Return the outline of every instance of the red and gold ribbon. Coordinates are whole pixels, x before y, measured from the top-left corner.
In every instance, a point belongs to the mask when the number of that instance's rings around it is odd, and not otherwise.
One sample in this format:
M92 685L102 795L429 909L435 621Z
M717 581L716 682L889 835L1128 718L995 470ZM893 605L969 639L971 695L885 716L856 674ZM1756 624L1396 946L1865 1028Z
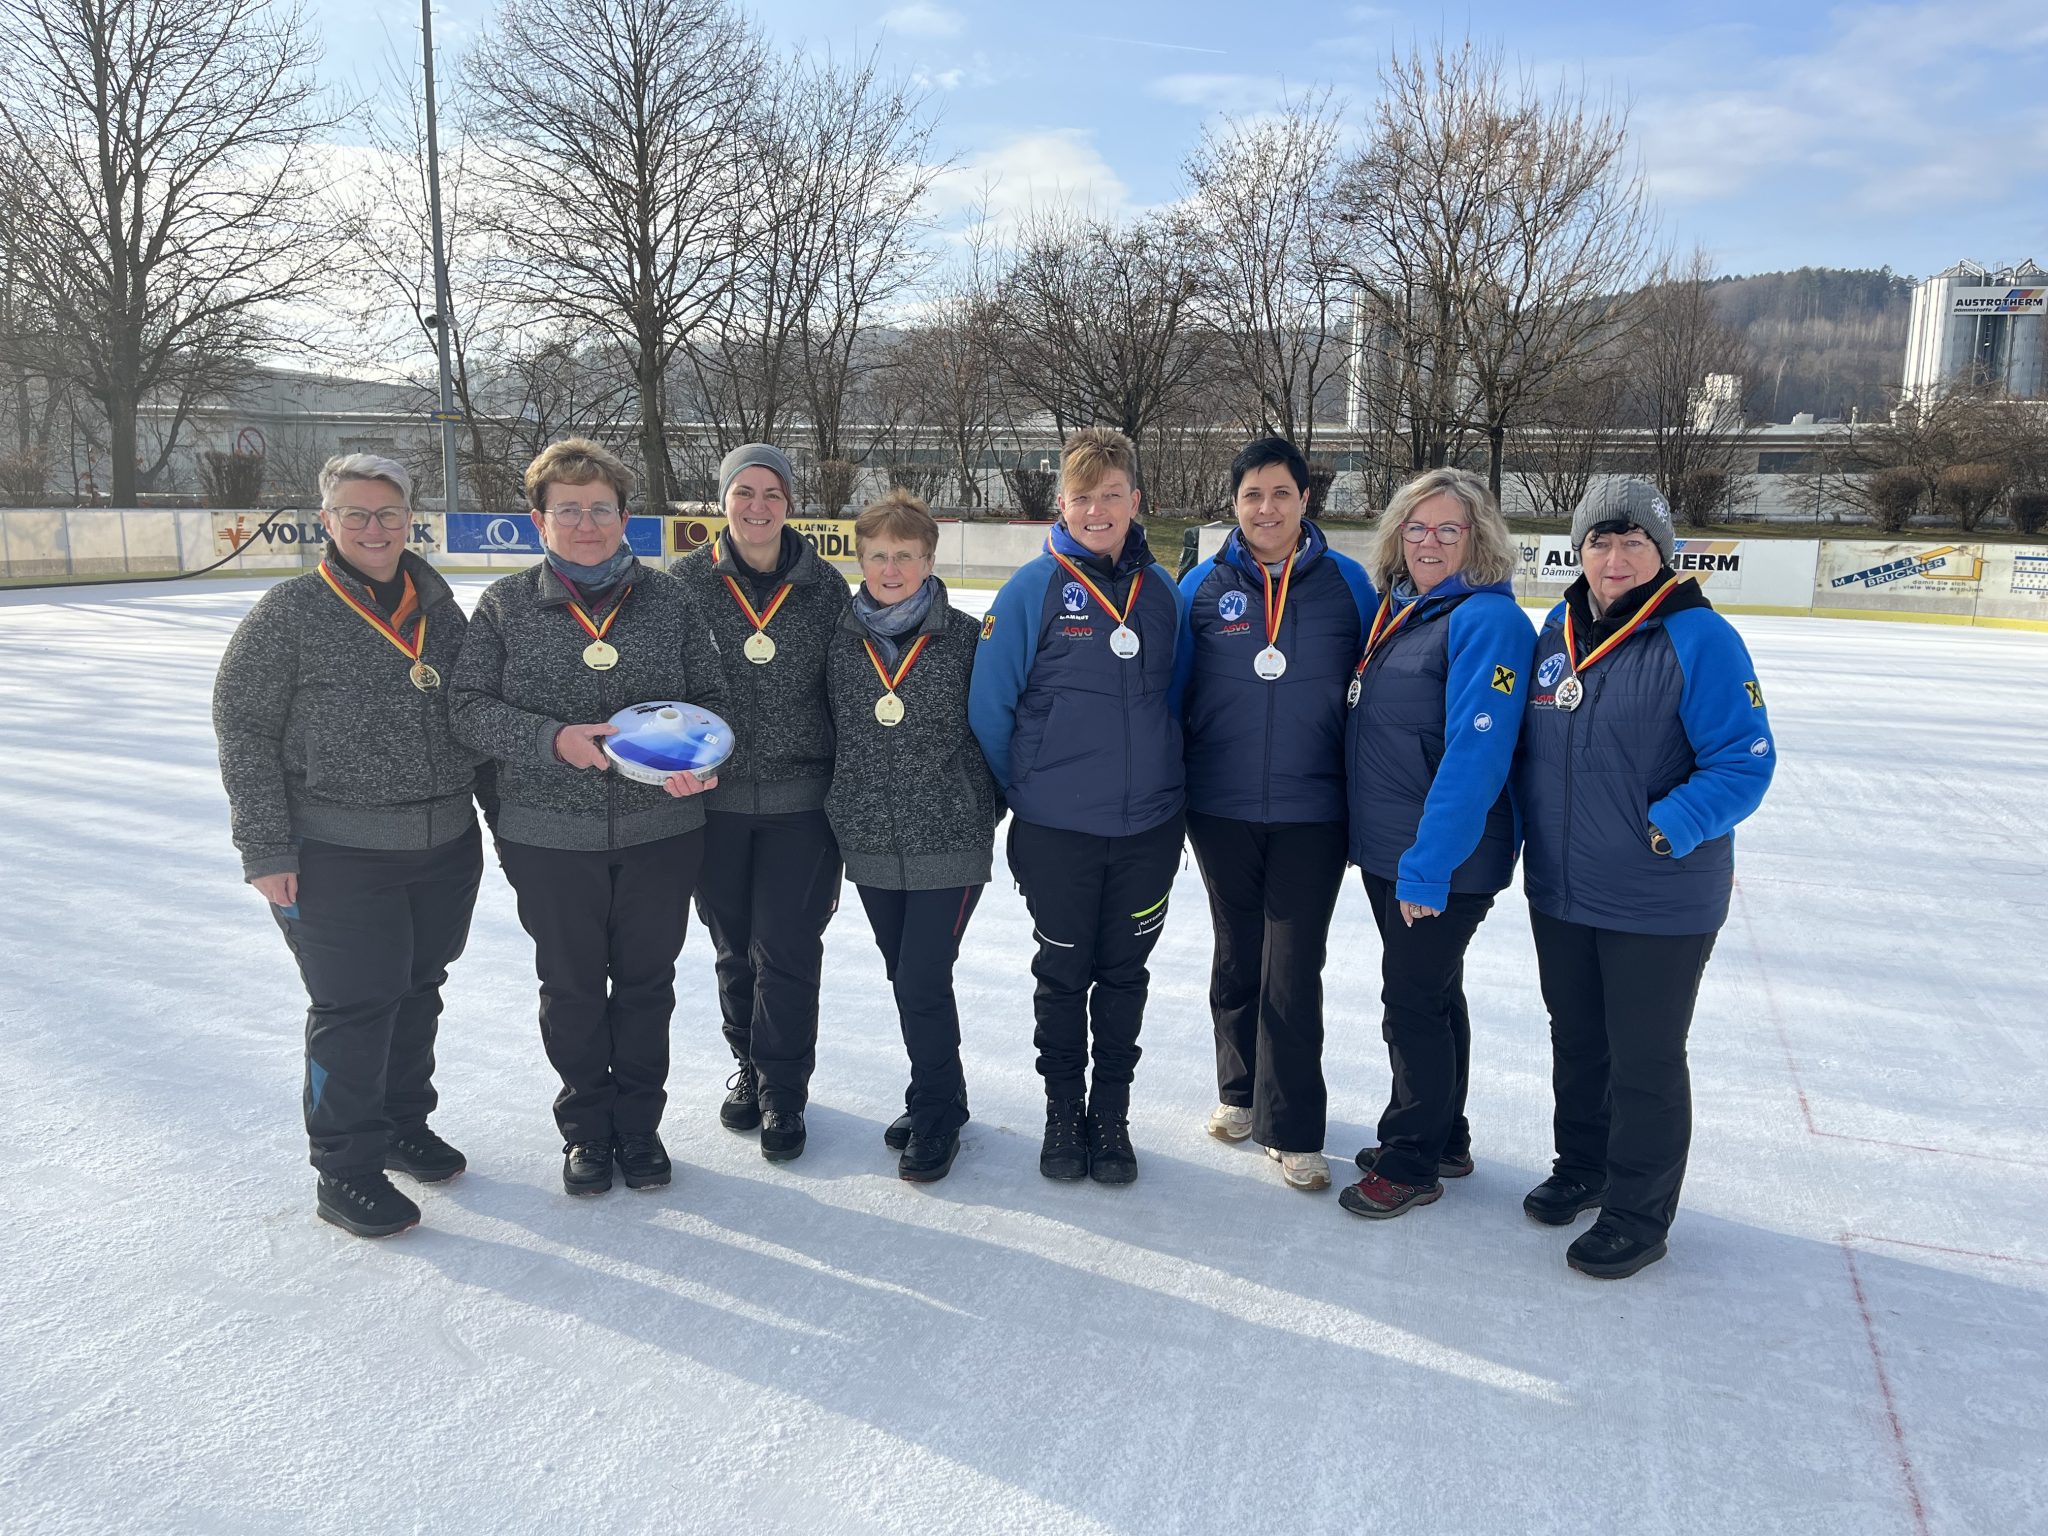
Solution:
M727 587L757 633L764 632L793 588L793 583L785 583L776 593L764 611L757 611L748 600L737 581L729 574L721 573Z
M1295 563L1291 555L1281 577L1277 607L1275 601L1272 575L1262 561L1260 566L1265 585L1265 632L1269 648L1275 646L1291 585L1291 578Z
M930 639L930 634L920 635L893 674L886 669L872 641L863 641L872 664L887 693L894 695Z
M1393 606L1393 596L1389 594L1383 598L1370 628L1364 651L1354 670L1354 677L1361 678L1371 658L1393 635L1422 604L1422 597L1418 595L1389 619Z
M324 560L317 568L320 575L333 592L375 630L381 634L411 662L418 663L423 652L427 633L427 617L421 613L413 641L409 643L403 638L395 623L384 619L353 596L338 581ZM407 613L418 605L411 576L406 574L403 592L395 617L401 624Z
M568 602L567 607L572 616L590 637L592 641L601 642L615 622L633 588L629 585L622 589L607 611L601 624L593 620L580 601L580 593ZM564 585L569 586L572 592L577 589L565 581Z
M1582 673L1616 648L1647 620L1664 599L1685 577L1674 575L1667 580L1618 631L1596 647L1581 661L1577 656L1573 619L1568 606L1563 625L1563 637L1566 657L1576 675Z
M1144 574L1142 569L1134 576L1124 609L1120 611L1084 571L1051 545L1048 539L1048 551L1102 606L1116 621L1119 626L1128 627L1128 616L1134 613Z

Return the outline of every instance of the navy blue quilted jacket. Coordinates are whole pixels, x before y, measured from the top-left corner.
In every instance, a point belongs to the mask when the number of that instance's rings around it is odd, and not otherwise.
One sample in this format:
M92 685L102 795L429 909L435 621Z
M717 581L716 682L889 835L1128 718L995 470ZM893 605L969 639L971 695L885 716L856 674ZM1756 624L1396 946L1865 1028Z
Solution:
M1582 576L1548 617L1539 638L1514 781L1523 821L1525 890L1533 908L1560 920L1646 935L1717 932L1727 917L1733 878L1733 827L1760 805L1776 764L1774 740L1752 662L1739 636L1692 581L1682 582L1646 622L1583 675L1584 700L1574 712L1556 708L1555 689L1567 673L1562 624L1571 603L1581 655L1604 633L1589 622ZM1609 627L1634 613L1656 582L1618 603L1607 617ZM1652 826L1669 839L1669 855L1652 851Z
M1345 816L1344 723L1346 689L1376 597L1363 566L1332 549L1314 523L1305 522L1275 643L1287 662L1281 677L1268 681L1254 671L1254 657L1267 646L1265 573L1234 529L1216 556L1193 567L1179 584L1187 606L1181 664L1187 676L1183 699L1188 805L1195 812L1256 822L1341 822Z

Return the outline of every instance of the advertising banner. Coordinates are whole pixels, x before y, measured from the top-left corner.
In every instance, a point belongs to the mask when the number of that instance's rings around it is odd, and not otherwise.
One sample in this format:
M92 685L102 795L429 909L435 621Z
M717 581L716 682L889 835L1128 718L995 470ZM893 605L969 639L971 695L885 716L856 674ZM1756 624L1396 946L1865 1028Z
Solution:
M786 524L811 543L821 557L837 565L850 567L856 564L854 525L851 520L789 518ZM723 516L676 516L668 519L671 555L683 555L712 542L726 525Z
M1986 545L1984 570L1980 579L1976 611L1977 617L2039 621L2048 620L2048 546Z
M1821 547L1815 583L1815 608L1969 614L1975 609L1985 563L1983 545L1858 541L1825 541Z
M446 518L449 554L509 555L538 557L543 551L537 530L529 514L453 513ZM626 522L626 542L639 557L658 560L662 554L662 519L637 515Z
M293 512L265 525L265 514L258 511L218 511L211 514L213 558L234 553L244 558L280 557L292 563L314 564L328 539L316 512ZM434 525L438 518L417 511L407 537L407 547L422 556L440 553L442 545Z
M1951 290L1952 315L2048 315L2048 287L1963 287Z

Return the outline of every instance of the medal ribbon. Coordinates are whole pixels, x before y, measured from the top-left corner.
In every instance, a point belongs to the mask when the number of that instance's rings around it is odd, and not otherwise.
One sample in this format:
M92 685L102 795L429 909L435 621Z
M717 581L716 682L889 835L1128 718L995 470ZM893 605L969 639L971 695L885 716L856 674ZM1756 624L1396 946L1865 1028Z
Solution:
M427 632L427 616L422 612L413 642L408 645L395 627L359 601L343 588L324 561L317 568L322 578L334 593L367 623L385 637L410 661L418 662L423 651ZM404 596L399 606L399 613L403 614L416 601L410 574L405 577Z
M1135 576L1124 609L1120 611L1082 569L1057 550L1052 548L1048 540L1048 552L1078 581L1082 584L1121 626L1128 627L1128 616L1134 612L1144 574L1141 569Z
M731 575L722 573L722 577L732 595L757 633L765 630L793 588L793 583L785 583L777 592L764 611L757 612L744 594L738 583Z
M1276 608L1271 574L1261 561L1261 571L1265 586L1265 629L1269 648L1276 645L1278 633L1291 586L1291 578L1295 563L1294 559L1290 556L1280 582L1278 601Z
M1563 628L1565 653L1575 675L1582 673L1617 647L1649 617L1669 593L1685 578L1674 574L1654 593L1622 628L1599 645L1582 660L1578 661L1571 610L1567 607Z
M570 613L593 641L602 641L614 623L633 587L628 585L620 593L607 612L601 625L593 620L577 598L572 598L567 606Z
M1354 677L1361 677L1371 658L1382 645L1391 639L1393 635L1422 604L1422 597L1418 596L1403 608L1388 622L1393 603L1392 594L1384 597L1372 623L1364 651L1354 670Z
M904 657L893 676L886 670L872 641L863 640L865 647L877 674L889 694L895 693L930 639L930 634L920 636Z

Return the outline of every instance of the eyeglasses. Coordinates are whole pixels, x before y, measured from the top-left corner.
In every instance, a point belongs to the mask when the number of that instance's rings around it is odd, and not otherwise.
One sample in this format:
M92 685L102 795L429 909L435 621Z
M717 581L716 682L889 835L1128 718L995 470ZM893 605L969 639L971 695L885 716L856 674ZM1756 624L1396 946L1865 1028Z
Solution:
M1409 522L1402 525L1401 533L1405 543L1420 544L1431 532L1435 534L1440 544L1448 545L1458 543L1468 530L1468 524L1446 523L1431 525L1418 522Z
M913 568L929 559L928 555L918 552L897 552L870 550L859 556L863 565L884 568L898 565Z
M366 530L373 518L383 530L394 531L407 527L411 520L411 512L403 508L386 508L373 510L356 507L336 507L328 509L339 525L346 530L356 532Z
M596 528L610 528L621 520L621 510L617 505L609 503L595 503L586 508L575 504L566 504L545 509L543 515L560 527L581 527L587 519Z

